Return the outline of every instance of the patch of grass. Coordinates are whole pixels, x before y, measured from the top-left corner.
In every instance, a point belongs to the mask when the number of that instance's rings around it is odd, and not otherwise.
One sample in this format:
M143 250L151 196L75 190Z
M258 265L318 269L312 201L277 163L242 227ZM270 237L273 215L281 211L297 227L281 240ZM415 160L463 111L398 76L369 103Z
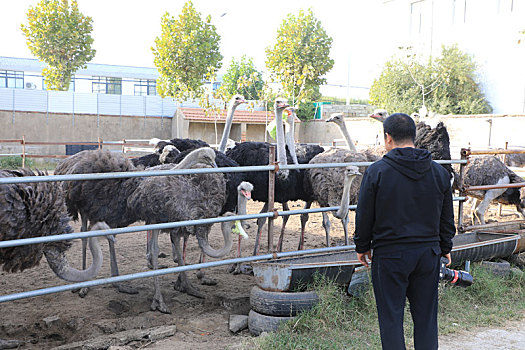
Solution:
M13 155L13 156L0 157L0 168L3 169L13 169L22 168L22 157ZM33 160L31 159L26 158L25 163L25 167L29 168L33 166L34 164Z
M310 310L301 314L298 318L280 326L278 331L261 338L254 338L245 348L262 350L279 349L377 349L381 348L375 300L371 286L361 299L349 298L343 289L319 277L312 287L320 296L320 303ZM474 327L500 325L509 320L522 318L525 310L525 278L523 274L514 274L509 277L498 277L473 264L471 273L474 277L474 284L467 288L460 288L441 283L439 287L439 309L438 318L440 335L452 333ZM408 347L413 347L413 326L408 303L405 312L405 337Z

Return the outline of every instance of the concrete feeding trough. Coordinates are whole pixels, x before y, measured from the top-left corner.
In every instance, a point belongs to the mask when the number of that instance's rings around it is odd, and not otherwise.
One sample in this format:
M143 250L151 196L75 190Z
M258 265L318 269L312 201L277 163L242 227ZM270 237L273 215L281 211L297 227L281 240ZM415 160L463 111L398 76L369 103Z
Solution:
M281 259L274 259L253 264L253 270L256 282L259 287L265 290L278 292L293 291L297 290L309 283L312 282L316 273L325 276L338 284L344 285L349 283L355 268L360 265L357 259L357 255L354 250L334 253L309 255L300 257Z

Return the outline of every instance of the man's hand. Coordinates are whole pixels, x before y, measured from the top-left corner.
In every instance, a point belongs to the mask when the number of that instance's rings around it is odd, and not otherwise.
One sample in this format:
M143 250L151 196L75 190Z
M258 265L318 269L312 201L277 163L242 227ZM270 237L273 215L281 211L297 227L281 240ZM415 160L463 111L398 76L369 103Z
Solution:
M367 257L371 262L372 258L371 252L370 250L364 253L357 253L358 260L366 267L370 266L368 264Z
M446 266L450 266L451 262L452 262L451 258L451 254L449 253L444 255L443 256L448 260L448 264L447 262Z

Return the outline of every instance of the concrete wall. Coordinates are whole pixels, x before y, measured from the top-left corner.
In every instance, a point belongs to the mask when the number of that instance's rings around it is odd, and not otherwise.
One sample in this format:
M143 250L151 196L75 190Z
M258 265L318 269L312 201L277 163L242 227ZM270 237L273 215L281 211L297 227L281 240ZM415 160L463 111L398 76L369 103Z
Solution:
M27 112L17 112L13 115L11 111L0 111L0 139L20 139L25 135L26 141L39 142L96 142L99 137L106 141L116 141L124 139L149 139L153 137L164 139L179 137L200 138L212 144L216 141L214 123L189 123L185 120L179 120L179 129L172 118L114 116L80 115ZM453 158L459 158L459 149L464 146L479 149L488 148L490 139L490 147L505 147L505 142L509 142L509 146L525 146L525 115L482 115L480 116L444 116L440 119L446 124L450 136ZM296 140L300 142L330 145L334 139L342 140L336 144L343 147L342 137L336 125L322 120L315 120L296 124ZM383 142L382 124L366 117L346 118L346 123L352 137L358 148ZM265 141L265 125L252 124L246 126L246 141ZM27 145L27 152L35 154L65 154L65 146L49 146ZM17 144L0 143L0 153L21 153L21 146ZM233 124L231 138L235 140L241 140L242 124ZM217 140L221 138L223 125L217 123ZM177 136L177 130L183 134ZM268 137L269 142L275 141Z

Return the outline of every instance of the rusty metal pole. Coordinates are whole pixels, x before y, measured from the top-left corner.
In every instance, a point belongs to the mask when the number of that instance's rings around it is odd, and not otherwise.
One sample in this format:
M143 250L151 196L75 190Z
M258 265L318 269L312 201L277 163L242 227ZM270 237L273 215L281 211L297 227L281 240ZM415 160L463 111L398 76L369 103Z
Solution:
M24 169L25 165L25 159L26 161L25 152L25 135L23 135L22 138L22 166Z
M268 197L268 212L274 212L275 178L275 174L277 169L269 171ZM268 217L268 251L271 252L273 251L273 241L274 221L274 217ZM269 164L272 164L278 167L276 160L276 148L273 144L269 148Z
M465 197L464 180L465 164L461 162L460 167L458 183L459 189L459 194L461 197ZM458 231L463 232L463 214L464 208L463 209L464 200L460 200L458 206ZM460 153L461 155L461 160L467 160L470 154L470 150L462 148Z

